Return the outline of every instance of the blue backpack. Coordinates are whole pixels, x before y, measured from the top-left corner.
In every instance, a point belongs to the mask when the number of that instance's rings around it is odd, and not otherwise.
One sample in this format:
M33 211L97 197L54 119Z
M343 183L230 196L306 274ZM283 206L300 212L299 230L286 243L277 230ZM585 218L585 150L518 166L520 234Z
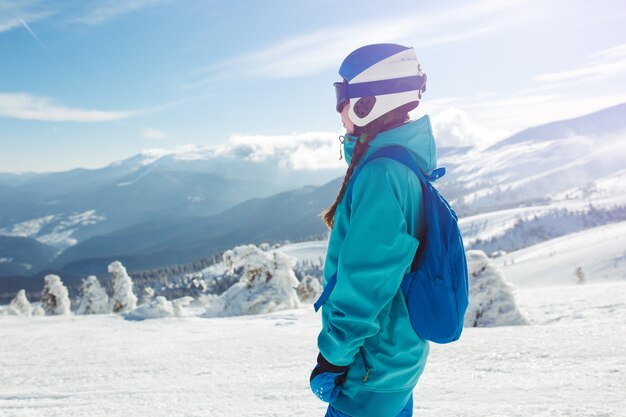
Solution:
M420 243L409 273L404 276L401 286L405 298L412 327L420 337L438 343L447 343L455 341L460 337L463 327L464 317L468 304L468 273L464 247L455 212L430 182L439 178L445 174L445 168L438 168L427 180L408 151L399 145L381 147L362 163L352 177L347 195L351 202L352 185L363 167L370 161L380 158L390 158L406 166L414 172L420 180L422 189L424 206L422 234L419 238ZM316 312L323 305L335 286L337 277L335 273L328 282L321 296L314 305Z

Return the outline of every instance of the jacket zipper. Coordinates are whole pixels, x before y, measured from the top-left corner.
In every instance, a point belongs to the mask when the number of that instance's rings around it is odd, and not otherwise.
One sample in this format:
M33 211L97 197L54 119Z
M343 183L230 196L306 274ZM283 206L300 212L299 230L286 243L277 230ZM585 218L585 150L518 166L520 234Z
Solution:
M365 359L361 349L359 351L360 356L361 355L364 371L363 382L367 382L368 381L369 373L369 369L366 364L365 361Z

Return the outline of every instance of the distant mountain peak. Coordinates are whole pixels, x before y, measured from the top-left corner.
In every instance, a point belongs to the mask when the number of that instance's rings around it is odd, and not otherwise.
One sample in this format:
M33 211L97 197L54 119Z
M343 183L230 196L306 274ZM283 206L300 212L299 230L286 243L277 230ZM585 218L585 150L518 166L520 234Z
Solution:
M613 133L617 133L626 129L626 102L618 105L601 110L585 115L574 118L557 121L526 129L487 148L487 151L497 150L507 146L524 142L542 140L564 139L575 136L598 136Z
M172 157L176 160L202 160L209 159L215 156L216 152L216 146L203 146L192 144L188 144L169 149L156 148L143 150L139 155L144 159L140 162L145 165L152 163L164 157Z

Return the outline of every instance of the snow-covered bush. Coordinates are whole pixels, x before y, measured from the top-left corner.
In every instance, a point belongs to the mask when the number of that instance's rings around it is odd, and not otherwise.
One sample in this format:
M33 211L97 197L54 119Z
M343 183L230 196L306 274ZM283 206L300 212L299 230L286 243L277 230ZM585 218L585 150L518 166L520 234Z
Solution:
M154 289L151 287L144 287L142 293L142 299L141 303L144 304L149 304L153 301L155 293Z
M41 305L36 305L32 310L32 316L44 316L45 314L45 312Z
M490 327L512 325L524 325L529 323L517 308L511 286L505 280L502 273L489 259L483 251L477 250L471 250L466 253L468 263L470 304L465 315L464 326L469 327Z
M128 320L141 320L171 317L179 317L184 315L184 307L190 303L193 299L192 297L184 297L170 301L168 301L164 296L157 296L151 303L142 305L135 309L125 314L124 318Z
M98 280L97 277L92 275L86 278L81 285L82 295L79 306L76 312L78 314L105 314L110 312L109 302L109 298L106 292Z
M179 317L183 316L185 315L184 311L184 307L188 306L193 300L194 302L194 298L189 296L186 296L179 298L171 301L173 307L174 315L174 316Z
M14 298L10 302L8 310L9 314L23 316L31 316L32 312L32 307L29 301L26 296L24 289L20 289Z
M309 275L305 275L302 279L296 290L296 292L301 302L306 303L314 303L318 299L322 292L322 287L320 282L318 278Z
M323 274L325 259L321 256L317 259L299 259L294 269L297 278L302 281L303 278L308 275L316 278L321 281Z
M131 278L128 274L126 269L119 261L115 261L108 265L108 271L112 276L112 281L113 293L110 301L112 310L114 313L131 311L137 307L137 298L133 291L133 283Z
M69 295L67 287L64 286L59 276L50 274L44 277L44 286L41 298L41 306L45 312L46 315L62 315L71 313Z
M299 284L295 276L293 269L296 263L296 259L281 252L272 250L266 252L253 245L246 245L237 247L224 253L223 262L226 268L232 273L238 269L242 269L241 279L208 305L205 317L259 314L299 307L300 303L295 289Z
M219 298L219 296L215 294L204 294L200 296L199 296L197 300L199 304L203 305L207 309L211 303L212 304L215 300Z

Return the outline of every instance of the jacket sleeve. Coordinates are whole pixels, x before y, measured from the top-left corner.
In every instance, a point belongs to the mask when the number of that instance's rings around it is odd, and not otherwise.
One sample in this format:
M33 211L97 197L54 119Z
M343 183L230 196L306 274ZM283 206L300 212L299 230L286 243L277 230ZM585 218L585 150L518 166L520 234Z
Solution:
M378 315L393 298L399 289L403 277L414 257L419 241L409 233L402 207L407 191L407 177L409 170L404 167L390 170L389 161L380 160L372 162L365 166L354 184L348 229L339 252L336 285L323 307L323 328L318 338L320 353L331 363L339 366L351 364L366 339L379 333Z

